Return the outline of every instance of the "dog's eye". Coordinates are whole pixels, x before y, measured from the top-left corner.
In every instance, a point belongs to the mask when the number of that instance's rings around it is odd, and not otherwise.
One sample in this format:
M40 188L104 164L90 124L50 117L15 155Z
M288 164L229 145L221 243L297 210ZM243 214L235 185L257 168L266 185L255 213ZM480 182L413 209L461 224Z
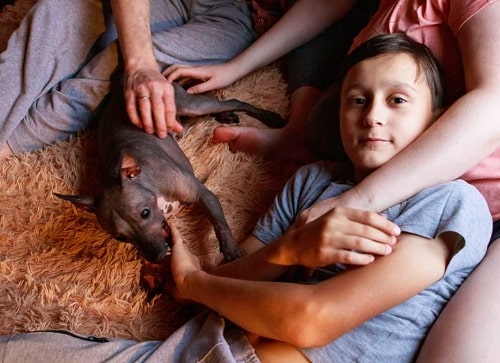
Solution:
M120 235L116 235L114 238L119 241L122 242L126 242L126 240L125 236L118 234Z
M147 219L150 215L150 210L149 208L145 208L141 213L141 217L144 219Z

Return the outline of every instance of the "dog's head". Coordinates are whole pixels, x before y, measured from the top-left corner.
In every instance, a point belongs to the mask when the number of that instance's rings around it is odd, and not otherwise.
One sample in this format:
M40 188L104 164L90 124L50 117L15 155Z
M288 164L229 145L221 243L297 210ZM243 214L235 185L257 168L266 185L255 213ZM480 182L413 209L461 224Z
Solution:
M163 199L156 196L154 192L143 185L140 179L141 169L136 165L132 167L122 168L120 172L120 182L104 188L100 196L65 195L54 193L58 197L69 201L80 208L95 213L99 224L118 241L132 243L139 251L141 255L149 261L155 263L162 261L170 249L170 233L164 212L160 205Z
M130 193L117 190L111 190L99 197L76 195L65 195L54 193L58 197L71 202L79 208L95 213L99 224L115 239L121 242L131 243L138 249L140 254L150 262L157 263L163 260L165 256L170 250L170 233L168 225L162 211L158 207L156 198L152 193L145 198L132 198Z

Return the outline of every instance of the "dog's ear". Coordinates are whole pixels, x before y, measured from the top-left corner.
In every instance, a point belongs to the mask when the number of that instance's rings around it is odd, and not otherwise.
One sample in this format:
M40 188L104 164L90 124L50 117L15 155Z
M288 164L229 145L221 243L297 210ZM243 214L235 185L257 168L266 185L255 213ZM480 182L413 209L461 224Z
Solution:
M139 166L134 158L128 154L124 154L122 158L120 171L120 175L122 180L127 179L133 179L137 177L141 172L141 170Z
M65 195L57 193L52 193L56 196L61 199L69 201L79 208L88 211L88 212L95 213L96 209L96 204L97 200L94 196L74 195Z

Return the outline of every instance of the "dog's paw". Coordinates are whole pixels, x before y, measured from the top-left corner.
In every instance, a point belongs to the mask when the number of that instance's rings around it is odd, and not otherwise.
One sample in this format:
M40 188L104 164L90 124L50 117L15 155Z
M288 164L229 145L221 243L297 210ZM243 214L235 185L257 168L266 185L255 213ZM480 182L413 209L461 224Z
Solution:
M226 262L230 262L236 260L245 256L246 254L244 250L239 246L238 245L223 251L222 252L224 257L224 261Z
M215 119L215 120L223 124L238 124L239 122L239 116L235 113L231 111L226 111L228 112L223 112L215 114L212 115Z
M140 282L140 287L146 292L148 301L150 301L156 296L171 290L173 285L170 275L170 268L166 258L162 263L156 264L152 263L143 258L141 259Z

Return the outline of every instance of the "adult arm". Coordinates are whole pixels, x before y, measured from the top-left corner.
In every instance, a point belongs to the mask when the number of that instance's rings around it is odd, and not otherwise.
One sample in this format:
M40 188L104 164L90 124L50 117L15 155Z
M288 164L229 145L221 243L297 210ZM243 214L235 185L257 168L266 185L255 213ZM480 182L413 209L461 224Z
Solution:
M500 123L498 119L497 103L500 98L500 44L497 40L500 36L500 30L497 25L500 14L500 2L495 2L471 18L460 30L457 37L464 64L466 93L447 109L433 125L411 145L362 181L356 187L337 198L321 202L303 213L297 220L299 225L318 217L334 206L342 205L356 208L380 211L402 201L429 186L452 180L462 175L500 146Z
M150 25L150 11L149 0L126 1L122 0L111 0L112 7L118 33L120 46L125 68L125 96L127 112L133 124L150 133L156 132L159 137L165 137L168 131L178 132L182 131L182 127L176 120L176 111L173 86L161 74L154 55Z
M379 258L374 262L362 268L354 268L321 283L313 285L259 281L253 281L217 276L200 270L195 258L186 250L178 233L174 227L173 240L172 270L180 297L206 305L253 334L289 343L297 347L312 347L326 344L369 319L415 295L443 276L447 264L451 256L455 234L447 233L443 234L435 240L426 239L412 234L402 234L400 241L392 254Z
M280 19L280 20L249 47L232 60L222 65L194 67L187 67L180 65L175 65L168 68L165 73L170 81L185 78L194 78L204 81L188 90L193 93L200 93L225 87L253 71L262 67L272 62L315 37L332 24L346 15L356 2L356 0L298 0Z

